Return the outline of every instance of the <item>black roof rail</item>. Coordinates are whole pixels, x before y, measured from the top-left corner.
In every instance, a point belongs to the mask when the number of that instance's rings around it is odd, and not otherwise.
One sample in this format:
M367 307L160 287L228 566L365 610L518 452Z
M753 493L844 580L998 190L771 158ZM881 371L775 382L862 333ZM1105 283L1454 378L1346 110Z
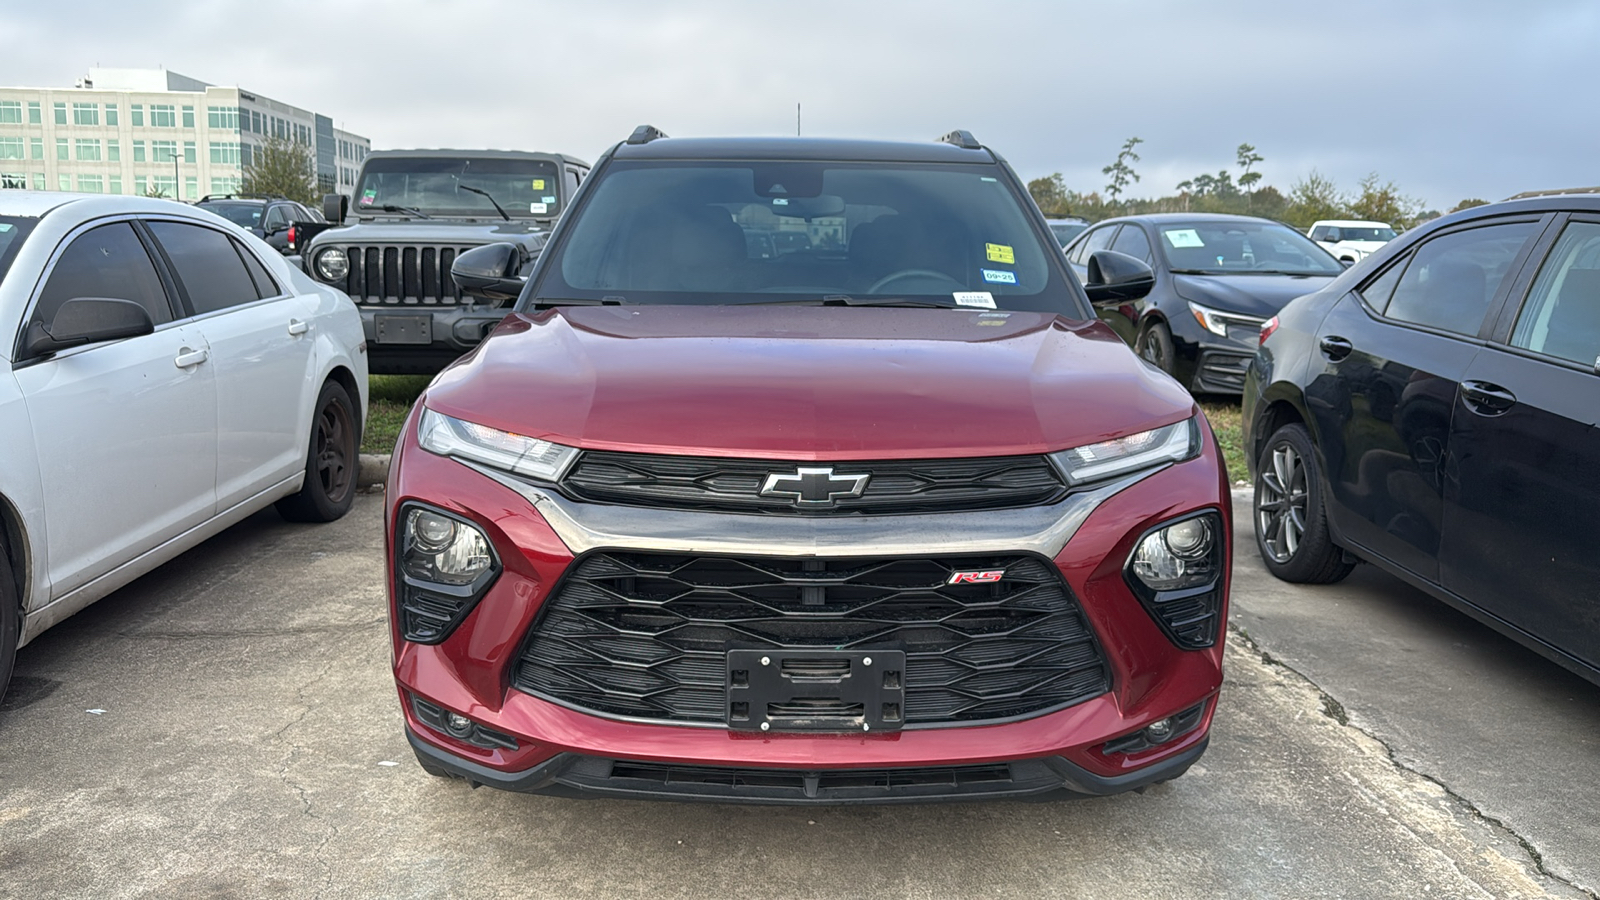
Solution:
M957 129L939 138L940 142L951 144L964 149L982 149L982 145L969 131Z
M258 199L275 201L286 200L282 195L248 192L238 193L208 194L193 202L201 203L219 200L246 199Z
M634 145L646 144L656 139L669 137L653 125L639 125L632 133L626 141L627 144Z

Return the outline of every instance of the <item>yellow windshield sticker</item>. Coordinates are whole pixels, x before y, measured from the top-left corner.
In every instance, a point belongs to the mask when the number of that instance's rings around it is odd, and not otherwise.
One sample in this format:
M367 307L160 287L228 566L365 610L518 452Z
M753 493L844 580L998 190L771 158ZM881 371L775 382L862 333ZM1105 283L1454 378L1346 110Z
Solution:
M990 243L985 244L987 261L1008 264L1016 263L1013 246Z
M546 180L544 179L534 179L533 178L531 188L536 191L541 191L545 188Z

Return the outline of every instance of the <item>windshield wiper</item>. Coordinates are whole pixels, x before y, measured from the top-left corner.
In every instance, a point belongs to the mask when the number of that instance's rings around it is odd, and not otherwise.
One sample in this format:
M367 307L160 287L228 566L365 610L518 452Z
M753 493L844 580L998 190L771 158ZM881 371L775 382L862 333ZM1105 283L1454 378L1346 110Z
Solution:
M432 217L418 209L411 207L392 205L384 205L377 207L380 211L388 212L397 212L406 213L415 217L425 219L430 219Z
M823 297L787 300L763 300L739 305L805 305L867 307L888 307L957 308L952 304L905 298L879 297L855 297L847 295L828 295Z
M562 306L618 306L623 305L627 302L624 298L616 296L608 296L601 298L540 298L533 300L530 305L530 309L552 308Z
M478 188L459 183L456 184L459 189L468 191L486 197L505 221L510 222L511 218L489 192Z

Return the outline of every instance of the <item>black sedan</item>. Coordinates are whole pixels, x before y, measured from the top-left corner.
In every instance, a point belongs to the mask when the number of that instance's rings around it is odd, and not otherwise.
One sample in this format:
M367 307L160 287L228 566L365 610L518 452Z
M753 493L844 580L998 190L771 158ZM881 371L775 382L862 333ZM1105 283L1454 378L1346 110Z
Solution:
M1290 582L1325 583L1343 578L1359 558L1377 565L1600 684L1600 380L1600 197L1570 195L1532 198L1485 206L1444 217L1391 242L1320 291L1289 304L1265 330L1259 353L1249 368L1243 400L1244 438L1255 482L1254 517L1258 547L1269 571Z
M303 205L280 197L252 197L231 195L208 195L195 202L196 206L214 213L253 233L284 255L294 254L306 242L295 239L294 225L323 223L322 216Z
M1154 214L1119 218L1101 222L1078 237L1065 251L1080 279L1086 277L1087 262L1094 251L1109 249L1146 261L1156 271L1156 286L1143 301L1099 305L1100 316L1145 358L1197 393L1238 393L1243 387L1245 369L1255 352L1261 325L1292 299L1319 289L1342 271L1342 266L1320 246L1283 224L1260 218L1209 214Z

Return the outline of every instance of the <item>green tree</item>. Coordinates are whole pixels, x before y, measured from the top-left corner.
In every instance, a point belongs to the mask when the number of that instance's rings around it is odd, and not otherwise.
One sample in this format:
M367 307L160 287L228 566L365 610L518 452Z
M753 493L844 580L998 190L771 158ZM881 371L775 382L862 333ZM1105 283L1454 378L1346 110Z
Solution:
M1406 228L1422 211L1422 201L1404 196L1392 181L1380 183L1380 177L1374 172L1363 178L1359 185L1361 191L1348 205L1349 214L1355 218L1388 223L1399 228Z
M1349 214L1347 202L1333 181L1321 175L1314 168L1308 175L1291 185L1285 217L1289 224L1304 231L1317 220L1346 218Z
M1143 142L1141 138L1135 136L1128 139L1122 146L1114 163L1103 168L1101 173L1110 176L1111 182L1105 187L1111 203L1116 203L1121 194L1129 184L1140 181L1140 177L1128 163L1140 161L1140 157L1135 151L1134 147Z
M314 167L310 148L303 144L273 136L262 146L254 150L250 164L244 167L241 193L280 196L320 209L320 198L317 193Z
M1064 183L1062 174L1058 172L1046 177L1030 180L1027 186L1030 194L1043 213L1048 216L1061 216L1072 215L1072 207L1068 198L1069 192Z
M1237 184L1247 193L1252 193L1255 185L1263 178L1261 172L1251 171L1254 164L1264 161L1264 157L1256 153L1256 148L1246 143L1242 143L1237 149L1236 154L1237 163L1242 171Z
M1448 212L1454 212L1483 205L1487 205L1488 201L1477 198L1469 198L1461 200Z

